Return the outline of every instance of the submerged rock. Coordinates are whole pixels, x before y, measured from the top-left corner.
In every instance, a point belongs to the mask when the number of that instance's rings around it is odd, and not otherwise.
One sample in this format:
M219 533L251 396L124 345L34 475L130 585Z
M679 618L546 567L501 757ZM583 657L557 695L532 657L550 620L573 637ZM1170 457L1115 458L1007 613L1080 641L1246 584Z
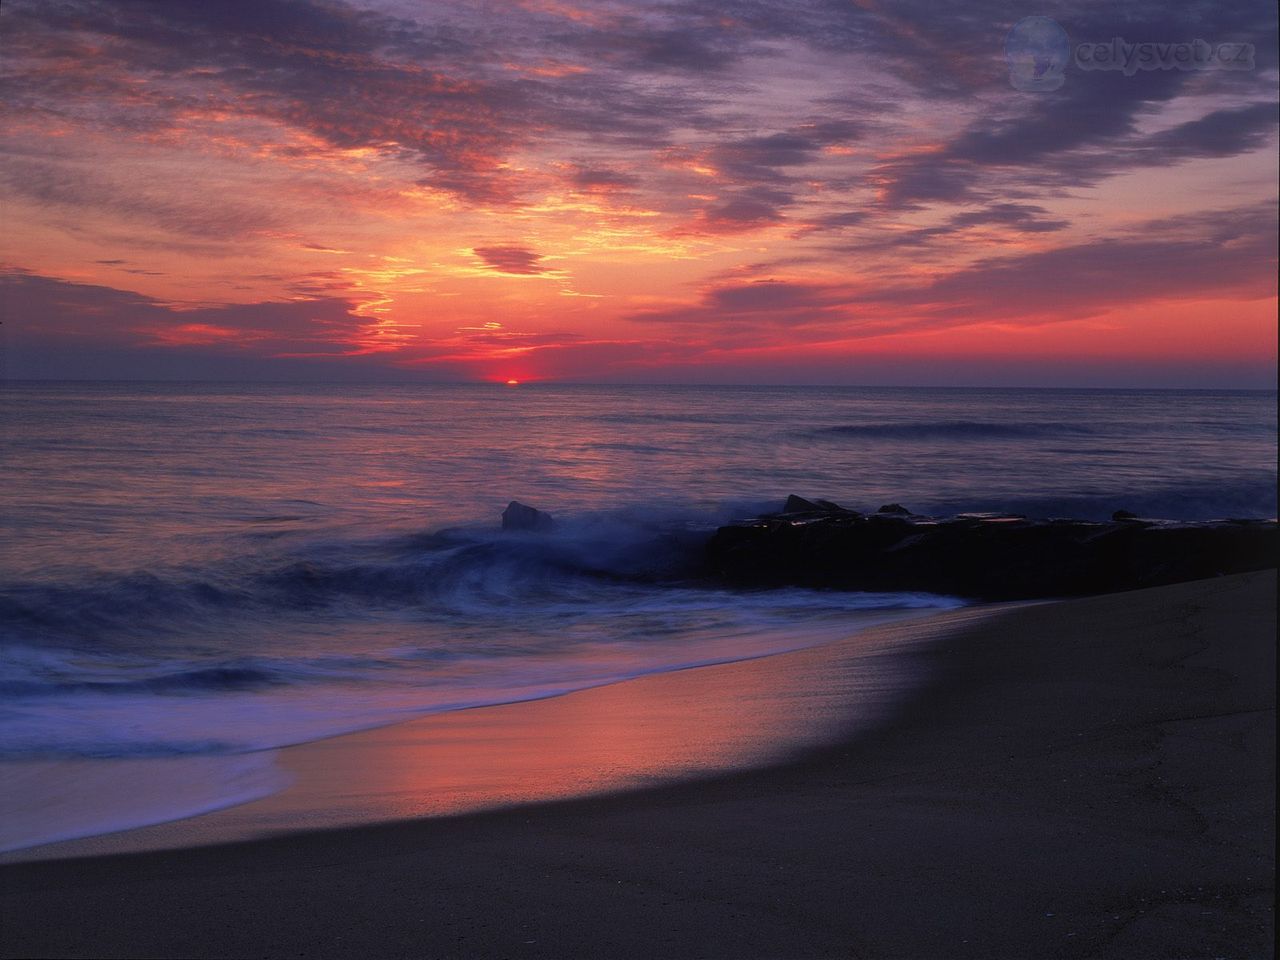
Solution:
M544 532L554 528L554 520L551 515L532 507L513 500L502 513L502 530L507 531L527 531Z

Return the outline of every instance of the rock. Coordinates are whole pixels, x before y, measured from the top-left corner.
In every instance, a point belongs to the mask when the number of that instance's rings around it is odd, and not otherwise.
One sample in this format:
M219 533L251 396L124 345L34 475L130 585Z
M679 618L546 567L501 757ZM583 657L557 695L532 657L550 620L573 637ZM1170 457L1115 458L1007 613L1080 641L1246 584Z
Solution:
M1134 520L1138 519L1137 515L1129 511L1121 509L1114 512L1112 515L1111 519L1116 522Z
M911 511L900 504L896 503L891 503L886 505L882 505L876 512L880 514L890 514L907 516L911 515Z
M772 514L768 516L784 516L792 514L801 514L809 516L823 516L833 514L849 516L858 516L856 511L849 510L829 500L821 499L811 500L795 495L789 495L780 514Z
M790 586L879 591L922 591L992 600L1010 600L1107 593L1276 567L1278 529L1275 521L1134 522L1042 521L1010 516L959 516L935 519L883 511L877 515L836 514L776 516L720 528L708 541L705 554L709 572L734 586Z
M783 513L793 513L826 512L818 504L793 494L788 496L783 508Z
M517 501L511 501L502 514L502 530L507 531L527 531L544 532L550 530L554 525L554 521L551 515Z

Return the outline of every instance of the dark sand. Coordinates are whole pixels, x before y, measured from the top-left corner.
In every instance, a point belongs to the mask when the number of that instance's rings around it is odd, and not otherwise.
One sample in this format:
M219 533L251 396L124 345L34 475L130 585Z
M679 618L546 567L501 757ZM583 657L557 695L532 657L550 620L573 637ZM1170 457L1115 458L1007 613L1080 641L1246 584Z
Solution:
M961 626L945 640L910 653L935 679L882 726L768 768L596 798L198 848L12 865L0 869L0 945L5 956L464 957L1270 957L1274 876L1275 573L1269 572L1009 611ZM724 683L730 672L779 670L783 658L670 675L697 731L698 685ZM837 648L800 655L811 670L842 668ZM532 724L544 703L502 708ZM565 704L606 693L591 691L547 703Z

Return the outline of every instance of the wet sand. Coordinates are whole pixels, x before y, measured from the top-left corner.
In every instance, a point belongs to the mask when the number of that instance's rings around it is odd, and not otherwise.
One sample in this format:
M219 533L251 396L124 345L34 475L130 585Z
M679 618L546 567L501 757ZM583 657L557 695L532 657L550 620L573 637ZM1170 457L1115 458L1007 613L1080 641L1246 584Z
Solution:
M0 854L0 864L200 845L257 838L279 832L340 827L459 813L608 793L766 766L881 724L896 706L927 682L917 652L961 625L991 615L999 607L970 607L949 612L878 618L883 625L865 624L843 640L787 653L704 668L661 673L545 699L445 713L284 749L229 756L225 761L248 766L245 786L267 785L266 798L199 816L75 840L50 843ZM126 822L136 806L163 804L172 785L211 775L198 757L193 770L187 758L30 763L30 783L15 785L8 818L15 837L42 835L40 829L22 831L24 819L42 828L52 805L101 814L95 821Z
M481 744L522 727L542 748L560 743L560 761L532 763L510 801L546 800L551 770L577 784L617 756L650 758L610 784L634 789L590 799L532 803L491 811L294 834L223 845L20 864L0 868L4 956L1007 957L1254 957L1271 955L1274 799L1275 574L1270 572L1013 610L924 631L901 663L932 678L924 690L872 726L841 703L860 694L843 645L776 658L660 676L547 701L456 715L451 735L416 725L320 744L290 758L304 793L328 788L335 796L385 796L389 772L404 769L402 797L422 794L409 760L432 748L472 779ZM620 753L608 746L650 715L663 749L647 734ZM787 727L792 759L761 749L772 723ZM725 757L764 768L724 773ZM642 787L670 774L687 778L673 785ZM683 743L683 767L668 758Z

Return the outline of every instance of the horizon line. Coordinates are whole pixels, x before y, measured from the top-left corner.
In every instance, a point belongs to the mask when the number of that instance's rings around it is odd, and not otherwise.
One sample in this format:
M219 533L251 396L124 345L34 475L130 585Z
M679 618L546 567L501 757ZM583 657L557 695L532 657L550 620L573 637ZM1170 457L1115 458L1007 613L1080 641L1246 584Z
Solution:
M1172 392L1277 393L1280 385L1263 387L1178 386L1023 385L1019 384L935 384L919 383L885 384L752 382L617 382L558 379L526 379L514 385L502 380L306 379L151 378L90 378L0 377L0 387L11 384L68 383L99 384L222 384L309 386L506 387L509 391L512 386L524 387L673 388L915 390L1002 390L1017 391Z

